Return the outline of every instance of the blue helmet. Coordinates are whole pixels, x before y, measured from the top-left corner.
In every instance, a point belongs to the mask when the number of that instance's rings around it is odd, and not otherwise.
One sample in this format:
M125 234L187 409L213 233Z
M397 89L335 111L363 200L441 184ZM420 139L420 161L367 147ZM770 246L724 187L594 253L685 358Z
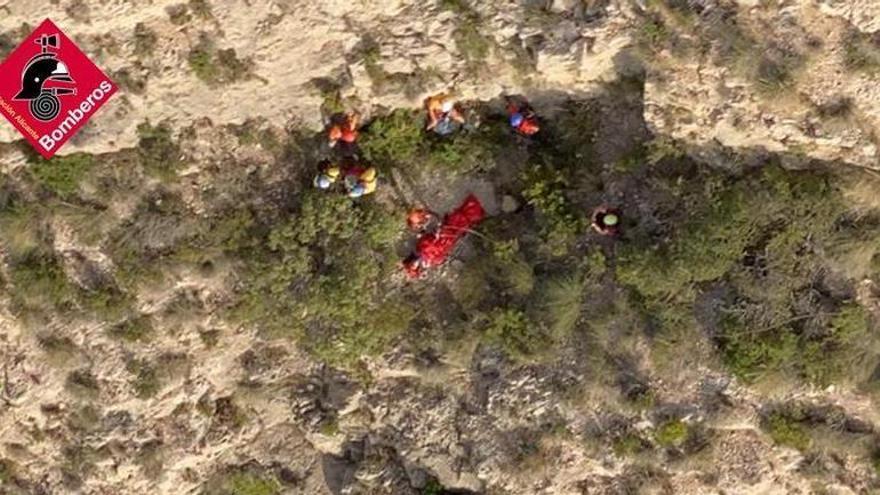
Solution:
M524 120L524 116L520 112L516 112L516 113L511 114L509 120L511 126L517 128L521 125Z
M363 196L366 191L365 187L359 183L351 187L349 191L349 196L353 198L357 198Z
M314 183L317 188L324 189L328 189L332 184L331 178L324 174L319 174L315 179Z

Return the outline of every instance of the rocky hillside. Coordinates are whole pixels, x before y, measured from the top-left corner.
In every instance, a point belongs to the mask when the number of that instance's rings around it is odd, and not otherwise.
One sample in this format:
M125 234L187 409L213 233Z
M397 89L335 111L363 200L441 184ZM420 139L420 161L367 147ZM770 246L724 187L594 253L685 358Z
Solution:
M43 161L4 123L0 132L0 494L194 494L203 495L386 494L873 493L880 490L880 415L876 404L880 354L880 180L874 129L880 116L874 81L880 66L880 8L868 1L565 0L473 1L96 1L0 2L0 55L5 55L45 16L56 22L123 88L55 159ZM397 265L414 243L403 218L413 204L447 212L471 192L478 196L490 214L447 265L419 281L406 281ZM381 172L380 191L359 201L315 191L310 182L320 160L334 156L321 131L329 116L353 108L365 115L360 153ZM425 134L422 100L443 90L460 97L471 125L446 140ZM503 96L526 95L542 118L542 131L531 140L511 133L505 120ZM615 240L592 232L588 215L600 203L621 208L624 233Z

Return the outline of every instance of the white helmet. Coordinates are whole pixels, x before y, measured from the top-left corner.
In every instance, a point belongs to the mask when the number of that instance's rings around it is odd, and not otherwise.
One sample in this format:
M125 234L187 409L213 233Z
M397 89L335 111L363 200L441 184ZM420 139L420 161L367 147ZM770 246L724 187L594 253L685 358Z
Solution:
M454 103L453 102L449 100L445 100L442 104L441 106L441 110L445 113L451 112L452 111L454 107Z

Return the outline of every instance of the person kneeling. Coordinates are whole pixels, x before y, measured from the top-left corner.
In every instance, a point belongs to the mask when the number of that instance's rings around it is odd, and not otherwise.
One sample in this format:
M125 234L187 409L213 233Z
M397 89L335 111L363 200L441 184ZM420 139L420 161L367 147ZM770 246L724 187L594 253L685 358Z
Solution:
M346 171L346 175L344 179L345 188L349 197L354 198L358 198L362 196L372 194L376 190L378 181L377 172L374 167L365 168L359 167L354 167Z

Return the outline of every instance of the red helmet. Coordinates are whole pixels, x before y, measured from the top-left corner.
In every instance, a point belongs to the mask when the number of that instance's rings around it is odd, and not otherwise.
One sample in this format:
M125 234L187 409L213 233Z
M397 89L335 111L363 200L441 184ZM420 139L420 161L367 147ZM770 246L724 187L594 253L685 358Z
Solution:
M527 118L523 120L518 129L522 134L527 135L533 135L537 133L540 129L537 122L534 118Z
M358 136L358 132L355 130L347 127L341 130L341 140L347 143L354 143Z

